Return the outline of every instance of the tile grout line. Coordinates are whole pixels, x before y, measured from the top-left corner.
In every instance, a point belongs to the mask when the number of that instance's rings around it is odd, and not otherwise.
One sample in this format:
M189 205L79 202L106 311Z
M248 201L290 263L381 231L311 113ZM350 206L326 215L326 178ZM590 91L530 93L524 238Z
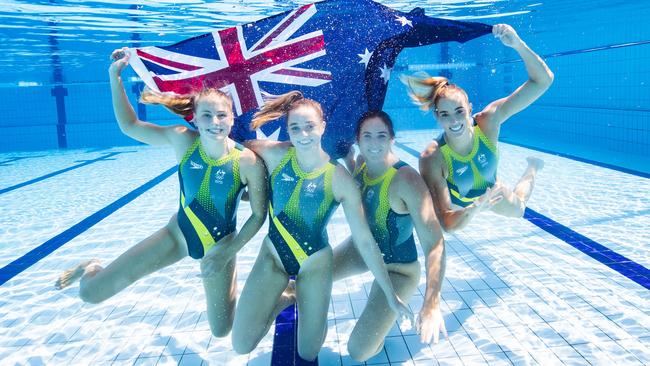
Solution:
M82 220L76 224L40 245L0 269L0 286L1 286L28 268L104 219L116 211L132 201L156 185L168 178L176 172L178 166L173 166L164 172L101 209Z
M579 233L527 207L524 214L523 218L543 230L568 244L601 263L645 288L650 290L650 270L626 257ZM396 141L395 145L415 158L419 158L420 153L414 149L403 143Z

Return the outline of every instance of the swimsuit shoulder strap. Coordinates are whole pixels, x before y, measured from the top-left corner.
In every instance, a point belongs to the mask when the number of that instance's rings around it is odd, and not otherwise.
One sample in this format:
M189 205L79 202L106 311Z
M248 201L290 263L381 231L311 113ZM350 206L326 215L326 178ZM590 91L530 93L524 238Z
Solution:
M271 174L271 178L275 177L284 167L288 162L292 160L292 159L295 155L295 149L294 147L290 147L283 157L281 161L275 168Z
M199 137L197 137L192 144L186 151L183 156L179 165L180 166L186 163L189 158L194 152L198 147L200 143Z
M484 133L477 124L475 130L478 136L479 140L483 142L487 147L491 151L496 154L497 152L497 147Z

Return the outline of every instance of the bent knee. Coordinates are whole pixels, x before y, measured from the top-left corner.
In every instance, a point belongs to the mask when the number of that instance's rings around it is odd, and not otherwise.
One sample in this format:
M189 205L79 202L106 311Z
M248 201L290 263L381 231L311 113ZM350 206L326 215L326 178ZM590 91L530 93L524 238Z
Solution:
M354 350L349 347L348 351L351 358L357 362L365 362L369 359L371 358L379 352L372 353L358 350Z
M494 206L492 210L496 213L507 217L518 218L522 218L524 215L526 207L525 201L521 197L514 195L507 201L503 201Z
M526 208L526 204L524 200L520 196L517 203L516 201L515 204L513 208L513 216L517 218L522 218L524 215Z
M299 346L298 349L298 353L300 357L304 360L309 361L314 361L317 357L320 351L321 346L314 346L311 345L307 346Z
M254 338L251 334L242 334L242 332L237 330L235 327L232 332L232 343L234 351L240 354L247 354L251 352L256 348L257 344Z
M211 332L214 337L218 338L222 338L227 336L230 332L232 328L232 327L232 324L224 325L215 326L211 325Z
M255 349L255 345L249 342L243 341L245 342L239 342L235 341L233 336L233 338L232 345L235 352L242 355L247 354L251 352Z
M373 344L368 344L367 342L357 341L353 338L350 338L348 345L348 353L355 361L360 362L364 362L376 355L381 350L383 346L383 342L377 345Z
M87 286L80 286L79 295L80 299L86 303L93 304L98 304L104 301L105 297L100 296L100 294L94 289Z

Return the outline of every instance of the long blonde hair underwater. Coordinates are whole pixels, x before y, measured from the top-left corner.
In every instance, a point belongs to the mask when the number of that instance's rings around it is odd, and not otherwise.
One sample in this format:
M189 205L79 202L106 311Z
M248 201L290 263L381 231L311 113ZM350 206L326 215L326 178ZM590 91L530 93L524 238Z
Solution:
M465 101L469 104L469 100L466 92L460 87L455 84L450 83L446 77L410 76L402 75L399 79L408 87L408 93L413 102L425 111L436 110L436 106L439 99L453 93L461 93L464 97Z
M191 116L195 110L198 101L204 97L213 96L220 98L224 98L227 102L231 112L233 105L232 98L227 94L216 88L206 87L199 91L188 94L178 94L171 92L159 92L148 89L142 92L140 98L140 103L158 105L162 105L171 112L184 118Z
M324 117L321 105L315 101L304 97L300 91L290 91L290 92L274 97L268 98L260 110L254 114L251 124L251 129L256 130L265 124L270 121L275 120L287 115L292 110L300 106L310 106L316 110L322 120Z

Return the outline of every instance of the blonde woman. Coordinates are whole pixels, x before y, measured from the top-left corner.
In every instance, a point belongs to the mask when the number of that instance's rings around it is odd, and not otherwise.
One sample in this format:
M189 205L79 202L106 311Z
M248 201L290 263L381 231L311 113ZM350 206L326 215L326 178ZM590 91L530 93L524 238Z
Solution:
M128 250L104 268L95 260L85 262L63 274L56 283L56 288L65 288L80 278L80 298L88 303L99 303L113 296L139 279L189 256L200 261L202 277L207 301L207 313L212 334L217 337L227 336L232 326L236 300L236 254L254 235L264 223L267 206L267 189L266 172L262 161L251 151L236 143L228 137L234 122L231 97L216 89L208 88L190 95L180 95L145 92L142 97L143 102L163 105L181 117L192 115L196 130L183 125L161 126L139 120L129 102L120 75L129 62L128 49L120 49L113 52L109 72L114 112L120 128L129 137L149 145L170 145L179 163L180 201L178 213L174 214L167 225ZM238 233L236 227L237 208L243 190L247 185L252 212Z
M486 209L508 217L521 217L534 187L535 176L543 166L543 162L535 158L528 158L528 167L514 189L506 188L497 178L498 155L497 144L501 126L508 118L524 109L542 95L551 86L554 76L542 59L525 44L510 25L503 24L493 26L493 33L505 46L513 48L521 57L528 73L529 79L509 96L494 101L480 112L472 116L472 107L464 90L443 77L433 77L424 79L405 78L411 88L411 97L425 110L432 110L439 125L444 131L440 138L430 144L422 154L420 160L420 171L434 199L440 221L446 232L461 229L479 212Z
M288 142L250 141L248 146L263 158L270 174L269 232L244 287L236 313L233 330L233 346L238 353L251 352L268 331L280 308L281 298L291 276L295 276L295 298L298 308L298 353L303 359L312 360L316 358L325 339L327 328L327 313L332 289L332 250L328 241L326 226L331 215L340 203L343 207L356 245L362 258L374 275L392 311L413 317L409 309L395 293L375 242L366 222L358 189L354 181L345 168L332 161L321 147L321 139L325 130L322 108L317 102L303 97L298 91L285 94L267 102L253 118L252 127L257 128L271 120L287 116Z

